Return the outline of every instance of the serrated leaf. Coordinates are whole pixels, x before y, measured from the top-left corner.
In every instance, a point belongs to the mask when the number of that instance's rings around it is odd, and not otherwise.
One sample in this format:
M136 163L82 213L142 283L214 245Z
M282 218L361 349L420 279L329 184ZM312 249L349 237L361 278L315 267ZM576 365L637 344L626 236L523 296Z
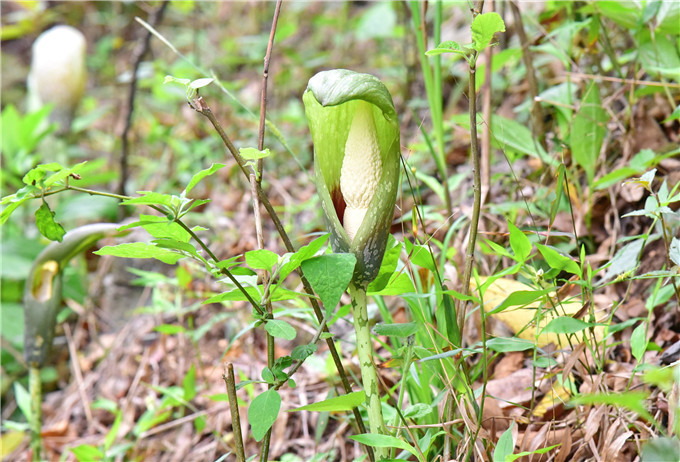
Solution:
M279 257L276 253L266 249L260 249L256 250L245 252L245 261L250 268L257 269L263 269L269 271L278 263Z
M217 171L225 166L225 164L216 163L218 164L213 164L207 169L205 169L195 174L192 178L189 183L186 187L184 191L185 195L186 195L204 178L213 174Z
M279 273L281 280L285 279L290 273L299 267L302 262L314 256L323 246L328 240L330 236L329 234L324 234L311 242L307 245L300 248L296 252L289 256L288 261L281 265Z
M184 256L170 250L163 249L149 243L136 242L104 247L93 253L100 255L111 255L126 258L153 258L158 260L167 264L174 264Z
M488 47L496 32L505 32L505 25L501 16L497 13L493 12L488 12L490 13L478 14L473 21L471 27L472 34L473 48L478 51L481 51Z
M315 403L310 404L289 410L289 412L295 412L304 410L318 412L332 412L349 411L365 402L365 391L358 391L336 397L331 398Z
M41 206L36 210L35 215L36 225L41 234L48 239L54 241L62 242L63 237L66 233L63 227L58 223L54 219L55 214L46 202L43 202Z
M277 391L272 388L255 397L248 408L248 421L250 422L252 435L255 440L260 442L277 418L281 404L281 398Z
M291 353L291 358L298 361L302 361L313 354L317 351L317 345L313 343L308 344L299 345L294 348Z
M276 319L266 321L265 328L270 335L277 338L281 338L287 340L292 340L296 337L297 333L291 325L285 321Z
M231 290L211 297L203 302L203 304L214 303L229 301L243 301L248 300L240 289L233 289ZM276 286L269 295L272 302L279 301L296 299L302 296L302 294L285 288L286 287ZM244 287L245 291L256 301L261 301L263 287L261 285L256 288L251 286Z
M419 325L415 322L409 322L407 323L394 323L388 324L380 323L376 324L374 328L374 332L378 335L393 336L404 338L408 337L415 334L419 329Z
M137 191L140 196L125 200L121 202L121 204L128 205L146 205L171 206L173 202L173 196L172 195L153 192L145 191Z
M304 273L314 290L319 296L326 309L327 313L332 312L337 305L341 297L351 280L356 262L356 258L353 254L345 253L322 255L305 260L301 265Z

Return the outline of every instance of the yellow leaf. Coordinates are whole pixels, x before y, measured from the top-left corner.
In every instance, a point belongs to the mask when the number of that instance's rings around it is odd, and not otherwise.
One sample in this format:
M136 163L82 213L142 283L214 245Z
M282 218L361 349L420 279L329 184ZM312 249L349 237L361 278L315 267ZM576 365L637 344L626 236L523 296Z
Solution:
M554 301L555 309L550 301L550 294L546 294L534 301L520 306L510 306L499 312L488 315L493 319L501 322L507 326L517 337L536 342L537 347L543 347L551 343L561 347L569 347L568 334L542 333L537 337L536 319L539 321L538 328L538 333L553 319L560 316L572 316L584 307L580 297L573 297L567 300ZM530 292L538 290L519 281L505 278L499 278L491 283L485 292L483 299L485 312L490 313L512 294L519 291ZM595 336L599 342L603 336L603 327L598 325L595 329ZM476 292L477 288L474 281L471 281L471 290ZM573 343L583 337L579 335L571 338ZM479 277L480 283L484 284L487 278Z

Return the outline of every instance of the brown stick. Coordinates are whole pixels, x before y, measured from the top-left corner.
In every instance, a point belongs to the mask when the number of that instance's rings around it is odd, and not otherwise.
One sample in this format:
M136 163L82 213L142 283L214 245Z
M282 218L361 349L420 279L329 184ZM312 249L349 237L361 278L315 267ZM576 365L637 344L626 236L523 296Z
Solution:
M266 119L267 91L267 84L269 72L269 68L277 24L282 3L282 0L277 0L272 23L267 49L264 59L263 75L261 89L260 114L259 124L258 147L259 151L264 149L264 138ZM257 180L261 184L263 169L263 159L258 159L257 164Z
M243 440L241 431L240 416L236 393L234 371L232 363L227 363L223 377L226 385L232 420L232 428L236 449L237 462L245 462L246 459Z
M152 33L146 28L145 33L139 42L132 55L132 60L133 64L128 96L124 112L125 116L125 124L121 136L120 180L117 190L119 195L126 195L126 185L128 174L129 140L129 134L132 124L132 115L134 108L137 84L137 73L142 60L149 50ZM166 9L169 3L167 0L163 0L160 6L150 16L148 22L153 28L161 20ZM124 212L125 207L119 209Z

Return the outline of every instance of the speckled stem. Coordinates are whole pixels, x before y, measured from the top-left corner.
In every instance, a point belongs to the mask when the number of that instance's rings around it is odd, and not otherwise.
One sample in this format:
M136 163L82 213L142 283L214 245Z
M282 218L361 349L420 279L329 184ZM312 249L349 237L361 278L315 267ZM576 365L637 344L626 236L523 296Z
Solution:
M349 291L356 335L357 348L360 364L363 386L366 396L366 403L371 433L380 434L386 434L381 405L378 381L373 360L373 350L370 333L367 305L366 287L350 283ZM388 452L386 448L375 448L376 460L388 458Z
M36 365L29 368L29 390L31 401L30 436L30 445L32 452L32 461L38 461L42 460L42 447L41 428L42 418L41 413L42 393L40 370Z

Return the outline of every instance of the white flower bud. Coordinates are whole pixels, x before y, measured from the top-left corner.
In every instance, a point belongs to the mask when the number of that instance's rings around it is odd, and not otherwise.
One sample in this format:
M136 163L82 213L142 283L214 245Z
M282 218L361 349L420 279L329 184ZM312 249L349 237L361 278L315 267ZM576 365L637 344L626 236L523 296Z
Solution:
M73 27L60 25L52 28L40 35L33 44L32 53L31 69L28 78L29 102L29 110L34 111L47 104L53 104L52 119L60 124L62 130L68 130L75 110L84 92L86 81L85 55L86 51L86 40L82 33Z

